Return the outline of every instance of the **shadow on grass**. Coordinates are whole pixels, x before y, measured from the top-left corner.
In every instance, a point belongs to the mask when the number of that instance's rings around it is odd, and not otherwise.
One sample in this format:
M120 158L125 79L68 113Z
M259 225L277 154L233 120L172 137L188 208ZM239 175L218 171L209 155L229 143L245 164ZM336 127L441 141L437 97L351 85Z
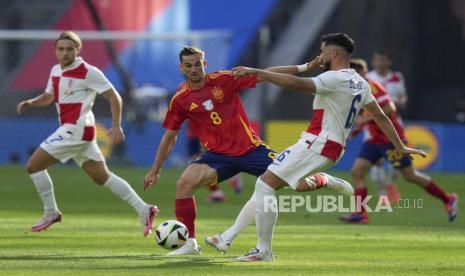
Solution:
M154 263L141 266L136 266L129 264L126 266L114 266L94 267L93 270L106 269L104 270L112 269L110 270L127 269L168 268L198 267L211 266L220 266L225 263L229 263L231 259L230 257L217 257L213 258L209 257L201 256L169 257L165 255L159 255L155 254L151 255L112 255L102 256L84 255L80 256L65 254L56 254L52 255L26 255L4 256L0 256L0 261L58 261L62 262L73 261L112 260L137 261L154 261Z

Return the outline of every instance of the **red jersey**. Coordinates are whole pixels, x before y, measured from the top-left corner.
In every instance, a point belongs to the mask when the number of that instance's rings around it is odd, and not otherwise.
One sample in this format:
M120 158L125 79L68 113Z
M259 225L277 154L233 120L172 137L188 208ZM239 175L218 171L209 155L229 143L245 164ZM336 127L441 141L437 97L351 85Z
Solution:
M370 121L365 129L365 141L371 144L389 144L391 143L387 136L383 132L374 121ZM377 82L372 80L367 80L370 85L372 93L380 106L380 108L393 101L387 93L386 89L382 85ZM399 136L402 141L406 142L406 138L404 128L401 122L399 117L396 112L389 114L388 116L392 123Z
M199 132L195 128L190 121L188 121L187 126L187 135L188 139L197 139L199 138L199 134L196 132Z
M238 91L245 89L255 87L256 81L256 76L251 76L243 77L235 80L230 71L221 71L206 75L206 81L205 86L195 91L189 87L187 83L181 85L172 99L164 122L163 127L172 130L179 130L183 122L187 119L197 133L201 142L208 151L233 156L239 156L247 153L259 146L263 142L251 128L239 96Z

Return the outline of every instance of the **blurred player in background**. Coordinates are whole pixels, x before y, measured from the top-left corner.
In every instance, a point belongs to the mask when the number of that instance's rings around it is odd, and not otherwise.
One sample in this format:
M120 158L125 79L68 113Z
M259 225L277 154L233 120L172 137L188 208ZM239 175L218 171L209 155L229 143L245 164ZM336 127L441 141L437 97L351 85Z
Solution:
M361 125L366 125L366 130L368 134L357 159L356 159L352 169L353 183L356 189L354 195L360 197L356 200L363 202L368 193L365 180L370 168L377 163L380 158L386 159L395 168L400 169L405 180L418 185L433 196L444 202L449 221L453 221L457 215L458 209L458 201L456 193L447 194L428 176L417 171L412 164L412 160L397 153L394 146L376 123L372 116L359 116L356 120L356 124ZM403 142L407 145L407 141L403 127L396 111L396 106L382 86L375 81L368 79L369 84L373 95L384 112L389 118ZM343 221L353 223L369 223L368 214L362 206L361 212L339 217ZM349 66L354 69L362 76L366 76L367 72L367 65L365 61L361 59L352 59Z
M149 205L142 200L127 182L110 171L98 146L95 137L95 119L91 110L97 93L107 98L111 106L112 126L108 133L112 143L117 144L123 142L125 138L121 124L122 101L115 89L99 69L85 62L79 55L82 45L81 39L74 32L65 31L55 40L55 52L58 64L52 67L45 92L34 98L20 102L17 106L17 111L19 115L28 107L40 107L55 103L58 112L60 127L38 147L27 162L27 171L30 175L44 206L44 215L32 228L33 232L41 231L62 220L62 215L56 204L52 181L47 171L48 167L58 162L65 163L72 158L90 177L94 182L107 188L123 200L130 204L137 212L144 227L143 235L147 236L151 231L154 219L158 211L156 206Z
M187 150L190 161L194 161L200 157L204 150L203 146L201 144L199 136L196 131L192 124L188 122L187 135ZM211 202L217 202L219 203L225 201L225 196L223 192L219 187L217 183L213 183L208 186L210 193L208 200ZM240 174L236 174L236 175L230 178L229 181L230 185L238 195L242 190L243 182L242 178Z
M390 55L383 51L376 51L372 57L372 62L373 70L367 73L366 78L373 80L384 86L396 106L398 117L400 120L400 114L406 107L408 98L406 91L404 78L402 72L396 72L391 70L392 62ZM391 203L396 203L399 201L400 197L395 181L399 173L389 162L384 166L384 162L381 161L371 168L371 177L373 181L378 187L379 194L382 196L386 195Z
M257 179L254 195L256 199L256 225L259 238L257 248L253 248L247 253L235 260L248 262L259 261L274 261L272 250L272 237L278 214L278 209L269 206L277 206L276 190L286 186L290 186L297 191L302 178L309 183L332 185L339 185L343 194L352 194L353 188L344 180L318 172L329 169L337 163L343 155L346 141L354 120L362 107L369 112L394 144L396 149L400 155L420 154L425 155L422 151L407 148L399 138L391 122L383 112L375 100L366 81L349 67L349 58L355 46L353 40L345 34L337 33L322 36L321 43L321 54L305 66L308 70L313 70L322 66L327 71L313 78L304 78L245 67L238 67L232 70L236 76L245 76L254 75L279 86L307 92L315 95L313 103L313 116L309 128L303 133L297 143L284 150L269 166L266 172Z
M156 154L153 166L144 179L145 190L151 188L159 179L159 175L164 162L170 153L176 141L176 137L183 122L187 119L193 124L206 150L202 155L185 169L176 183L175 215L177 219L185 224L189 232L189 238L183 247L169 253L168 256L200 254L200 248L197 243L195 230L196 204L194 198L194 193L198 188L215 183L219 183L241 172L245 172L257 176L263 173L276 155L274 151L267 147L250 126L249 122L238 93L245 89L254 87L261 79L254 76L235 78L230 71L222 71L206 74L205 69L207 65L204 52L200 49L193 47L184 47L179 54L180 63L179 68L186 81L180 87L172 99L163 126L167 129L162 138ZM232 239L247 226L254 222L255 216L255 197L252 197L243 207L236 219L234 224L223 233L226 240ZM266 70L288 74L294 74L298 72L295 66L278 66Z

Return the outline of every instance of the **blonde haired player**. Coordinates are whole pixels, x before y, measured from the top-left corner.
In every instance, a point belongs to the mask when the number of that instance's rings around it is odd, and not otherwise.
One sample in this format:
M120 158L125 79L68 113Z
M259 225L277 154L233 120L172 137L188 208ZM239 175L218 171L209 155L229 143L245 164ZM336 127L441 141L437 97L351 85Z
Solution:
M52 67L45 92L32 99L21 101L17 106L17 111L20 115L27 107L40 107L55 103L59 117L60 127L44 141L40 145L28 160L26 168L44 205L44 216L30 229L34 232L45 230L53 224L62 220L62 215L55 200L52 181L47 171L48 167L58 162L65 163L72 158L91 178L94 182L107 188L123 200L130 204L137 212L144 227L143 235L147 236L152 229L154 219L158 211L157 207L146 203L141 199L127 182L113 173L107 168L105 160L97 144L95 137L95 119L91 110L97 94L105 96L110 103L112 116L112 127L107 133L114 144L122 143L125 138L121 123L122 101L115 89L99 69L85 62L79 55L82 46L82 42L78 35L70 31L65 31L55 40L55 52L58 63Z

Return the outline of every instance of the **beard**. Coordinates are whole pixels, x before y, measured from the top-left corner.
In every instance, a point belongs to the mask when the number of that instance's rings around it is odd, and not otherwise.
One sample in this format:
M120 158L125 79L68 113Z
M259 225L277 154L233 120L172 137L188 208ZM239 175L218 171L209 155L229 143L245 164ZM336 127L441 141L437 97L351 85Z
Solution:
M323 63L322 64L321 66L325 72L330 70L331 66L331 60L329 60Z

